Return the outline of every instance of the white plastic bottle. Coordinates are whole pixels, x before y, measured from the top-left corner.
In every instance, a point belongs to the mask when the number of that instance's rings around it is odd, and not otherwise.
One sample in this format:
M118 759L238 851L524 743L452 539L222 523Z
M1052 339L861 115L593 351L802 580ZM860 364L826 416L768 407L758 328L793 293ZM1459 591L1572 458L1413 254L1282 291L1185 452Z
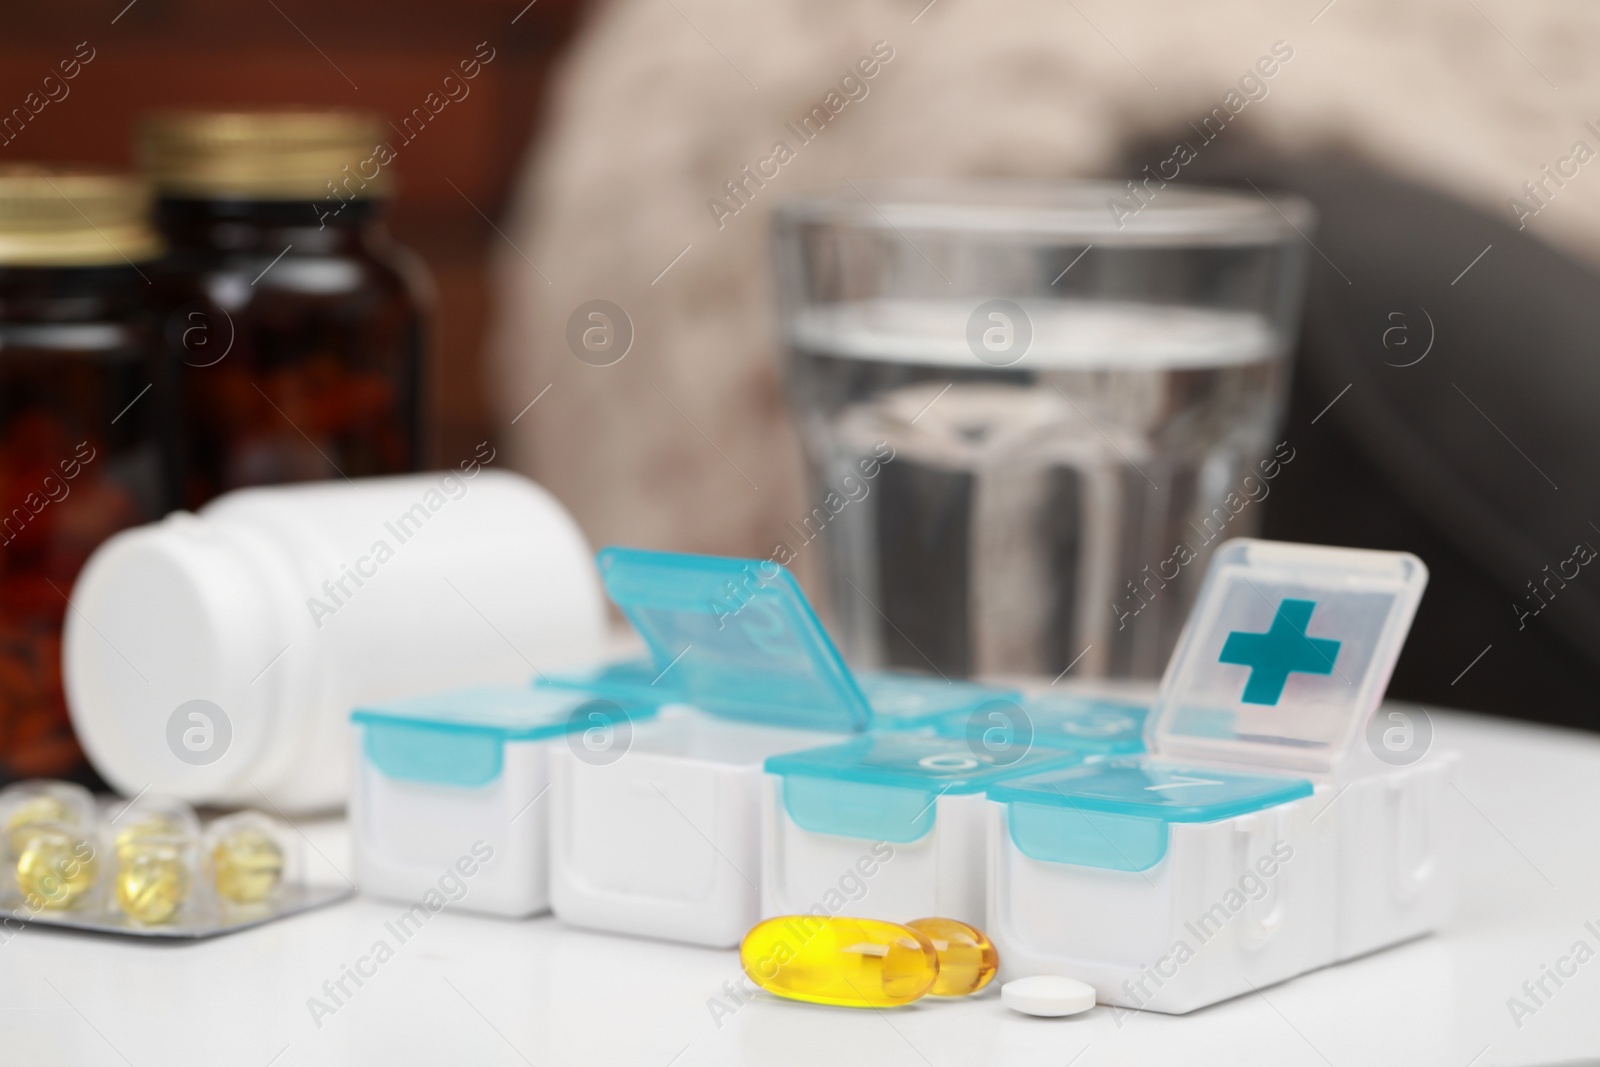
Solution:
M466 461L459 470L396 477L238 490L200 509L118 534L97 550L76 582L62 647L65 686L74 727L95 768L118 790L130 796L147 789L199 802L270 804L287 811L317 810L343 803L348 775L348 716L353 706L474 684L525 684L538 672L595 659L603 649L604 603L591 553L573 519L549 493L521 477Z

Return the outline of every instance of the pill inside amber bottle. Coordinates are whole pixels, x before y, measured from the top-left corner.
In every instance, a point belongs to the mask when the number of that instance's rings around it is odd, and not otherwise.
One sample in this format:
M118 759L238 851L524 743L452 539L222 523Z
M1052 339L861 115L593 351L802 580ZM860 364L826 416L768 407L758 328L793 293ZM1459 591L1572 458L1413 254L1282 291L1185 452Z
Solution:
M933 944L925 934L903 925L876 920L798 915L778 917L763 921L751 929L740 946L741 965L750 978L763 989L783 997L823 1004L858 1007L885 1007L909 1003L932 991L939 972L939 959Z
M966 996L980 991L994 978L998 968L998 953L987 937L976 928L952 919L938 918L924 918L905 924L926 936L933 945L939 958L938 976L930 994L936 996Z

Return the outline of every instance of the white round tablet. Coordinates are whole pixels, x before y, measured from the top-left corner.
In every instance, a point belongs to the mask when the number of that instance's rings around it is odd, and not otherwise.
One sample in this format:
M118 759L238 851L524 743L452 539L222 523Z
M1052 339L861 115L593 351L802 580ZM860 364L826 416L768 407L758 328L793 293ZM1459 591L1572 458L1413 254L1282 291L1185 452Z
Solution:
M1026 1014L1045 1017L1068 1016L1086 1011L1096 1004L1096 994L1093 987L1081 981L1059 976L1042 975L1013 980L1004 984L1001 990L1002 1003L1013 1010Z

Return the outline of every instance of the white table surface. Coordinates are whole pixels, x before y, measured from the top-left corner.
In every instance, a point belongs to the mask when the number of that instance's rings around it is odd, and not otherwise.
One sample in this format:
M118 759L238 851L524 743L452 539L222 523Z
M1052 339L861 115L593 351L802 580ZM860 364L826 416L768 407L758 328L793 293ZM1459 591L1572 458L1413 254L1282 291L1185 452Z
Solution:
M1457 915L1442 933L1181 1017L1096 1009L1072 1019L1033 1019L1010 1013L993 993L961 1001L925 1001L887 1012L818 1007L761 996L717 1021L707 1003L740 974L736 954L567 929L549 918L517 923L443 911L402 945L385 927L402 905L363 898L207 943L163 945L29 928L0 943L0 1064L147 1065L397 1065L636 1064L652 1067L722 1064L1041 1065L1148 1064L1475 1065L1559 1063L1600 1056L1600 958L1590 959L1530 1017L1514 1022L1506 1001L1581 940L1599 950L1600 908L1600 737L1458 714L1437 713L1435 743L1465 754L1451 808L1466 858ZM395 953L332 1014L315 1021L307 1001L382 938ZM349 871L344 827L332 821L301 825L310 841L333 867Z

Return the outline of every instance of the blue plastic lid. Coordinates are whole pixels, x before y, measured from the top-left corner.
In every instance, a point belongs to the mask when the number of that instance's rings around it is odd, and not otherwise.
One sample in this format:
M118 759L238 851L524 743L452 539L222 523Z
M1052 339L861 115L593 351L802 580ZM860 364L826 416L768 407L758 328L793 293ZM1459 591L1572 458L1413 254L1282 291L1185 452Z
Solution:
M484 786L500 775L506 742L540 740L588 729L615 729L655 714L654 706L621 703L579 694L512 686L482 686L355 708L350 720L363 726L363 756L389 778L466 787Z
M1414 555L1243 539L1226 542L1215 551L1195 604L1169 664L1147 726L1149 750L1167 759L1208 761L1320 772L1332 770L1381 699L1428 579L1425 566Z
M997 783L986 790L990 799L1008 804L1009 835L1020 852L1036 860L1124 871L1145 871L1159 862L1166 853L1171 822L1210 822L1253 812L1312 795L1313 786L1305 779L1240 774L1160 762L1145 758L1119 758L1066 769L1055 769Z
M934 730L939 736L963 739L986 750L998 750L1006 746L1066 748L1093 755L1118 755L1144 752L1143 732L1148 711L1148 705L1065 693L1056 693L983 703L966 713L947 714L938 721Z
M854 733L870 726L872 713L867 700L791 574L770 560L747 560L610 547L599 553L597 562L608 593L648 644L661 684L669 684L677 697L713 714L772 725Z
M969 747L961 740L921 734L873 732L841 743L768 757L764 768L770 773L786 776L798 775L952 793L974 793L1001 779L1050 767L1075 766L1083 757L1058 749L1038 749L996 755Z
M1005 777L1078 762L1082 756L1059 749L1014 750L998 756L970 749L964 742L937 736L902 733L872 733L839 744L769 757L764 769L782 777L782 799L791 820L805 830L855 838L900 842L915 841L933 829L939 795L976 793Z
M974 714L986 704L996 701L1017 701L1022 697L1019 690L993 687L965 680L948 680L943 678L902 672L880 671L858 674L857 680L871 707L874 718L874 728L881 730L917 729L927 726L936 726L947 717Z

